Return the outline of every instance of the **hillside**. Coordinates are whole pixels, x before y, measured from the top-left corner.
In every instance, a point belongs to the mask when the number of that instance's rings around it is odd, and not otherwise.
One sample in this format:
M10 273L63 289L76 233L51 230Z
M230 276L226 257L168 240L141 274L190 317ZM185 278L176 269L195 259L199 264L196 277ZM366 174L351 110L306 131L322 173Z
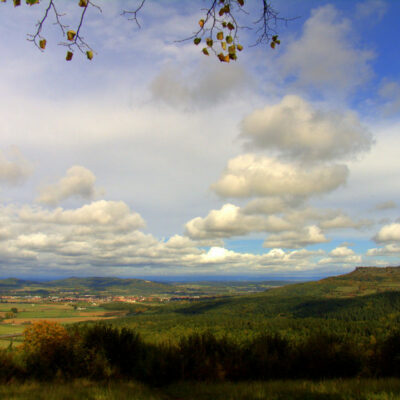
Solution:
M353 271L346 274L327 278L317 281L295 284L275 289L267 294L271 296L310 296L330 298L349 298L380 293L388 291L400 291L400 267L358 267Z
M208 315L241 316L256 315L268 318L280 317L289 318L328 318L346 320L364 320L385 318L390 314L392 319L400 319L400 267L377 268L373 267L359 267L353 272L340 276L323 279L319 281L287 285L261 293L238 297L234 296L227 298L198 302L173 309L175 313L183 315Z

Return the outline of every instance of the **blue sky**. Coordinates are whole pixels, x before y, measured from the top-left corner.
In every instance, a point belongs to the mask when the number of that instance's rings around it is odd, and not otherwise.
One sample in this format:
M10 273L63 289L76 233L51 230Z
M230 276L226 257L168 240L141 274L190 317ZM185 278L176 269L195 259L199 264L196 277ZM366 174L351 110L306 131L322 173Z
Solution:
M399 265L400 246L400 162L398 158L400 119L399 1L377 0L343 1L311 1L277 0L271 4L283 17L299 17L277 27L281 43L274 51L266 45L253 47L255 30L239 31L239 39L244 48L236 62L220 63L215 56L205 57L191 41L179 42L194 32L208 2L148 0L139 15L141 29L121 15L121 10L135 7L135 1L96 1L103 13L90 6L81 32L95 52L93 61L76 52L71 62L66 62L62 36L51 15L41 34L48 40L44 53L26 39L42 16L47 2L14 8L11 1L0 4L0 91L0 276L114 275L119 276L183 275L310 276L344 273L359 265ZM55 1L71 29L78 23L80 9L76 2ZM258 15L258 2L246 2L250 22Z

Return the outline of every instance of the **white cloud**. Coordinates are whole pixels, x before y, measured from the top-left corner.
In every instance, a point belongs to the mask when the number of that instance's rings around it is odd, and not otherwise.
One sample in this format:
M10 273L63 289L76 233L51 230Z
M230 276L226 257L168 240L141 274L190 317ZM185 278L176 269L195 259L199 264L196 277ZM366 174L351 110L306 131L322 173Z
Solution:
M329 254L333 257L345 257L352 256L355 254L353 250L345 246L339 246L331 251Z
M358 229L373 224L370 220L365 219L354 221L350 216L340 213L337 215L332 217L325 220L320 223L320 227L324 229L338 229L351 228Z
M10 149L7 156L0 150L0 182L13 185L23 182L25 179L31 175L33 169L32 165L29 161L25 159L17 147L13 146Z
M372 17L371 19L374 21L380 21L386 13L388 9L388 5L385 1L381 0L365 0L367 1L359 2L356 6L356 15L360 18L367 18Z
M397 208L397 204L393 201L386 201L384 202L383 202L376 204L375 209L378 210L385 210Z
M293 248L298 248L313 244L324 243L329 241L324 235L321 230L318 226L313 225L311 226L306 226L300 230L294 231L289 231L276 234L272 234L268 236L263 245L265 247L270 248L277 247L295 249Z
M400 245L396 244L388 244L381 248L376 248L368 249L368 250L366 254L368 256L398 256L400 253Z
M332 191L345 183L348 175L348 170L346 166L342 165L337 165L313 167L303 167L281 162L273 158L258 156L251 154L245 154L230 160L220 180L211 187L217 194L223 197L237 197L270 196L289 195L303 197L307 197Z
M122 231L136 230L144 227L145 223L141 216L137 213L132 213L127 205L121 201L111 201L102 200L96 201L77 209L65 210L60 207L50 211L29 206L25 206L18 210L18 219L23 222L32 224L32 228L44 225L48 225L69 227L73 228L73 233L78 235L92 233L94 234L109 231L115 232Z
M84 167L80 166L73 166L67 170L66 176L62 178L56 183L45 187L40 190L40 195L37 200L38 202L49 205L57 205L62 201L71 197L81 197L88 200L93 199L96 193L95 185L96 177L91 171Z
M385 116L390 116L398 114L400 111L400 85L398 82L385 80L382 84L379 90L379 94L382 98L384 100L384 104L382 106L382 111Z
M367 128L362 125L355 113L350 111L342 112L328 111L316 108L298 96L291 95L284 97L280 103L254 111L243 119L241 126L241 137L247 140L246 145L251 148L258 148L275 150L287 157L304 161L328 160L348 158L371 149L372 138Z
M374 238L375 241L379 243L388 242L400 242L400 223L394 223L383 226Z
M375 56L371 51L363 50L355 43L353 37L352 24L350 20L342 17L334 6L326 5L312 11L311 17L305 22L302 35L294 40L288 45L286 53L282 56L280 62L282 73L288 76L296 78L299 84L322 89L329 89L330 92L347 91L360 85L370 78L372 74L368 62Z
M184 74L180 69L171 66L163 69L154 79L150 84L150 88L153 99L163 102L172 107L178 106L183 108L198 107L211 107L223 100L228 98L233 94L244 90L249 83L249 79L244 69L235 64L223 65L212 63L214 64L204 64L190 74Z
M197 217L189 221L185 226L185 232L189 237L197 239L218 238L224 238L245 235L252 232L279 232L293 228L292 225L279 216L272 215L265 217L255 216L243 214L240 207L230 204L226 204L219 210L212 210L205 218Z
M357 254L351 249L345 246L339 246L331 251L329 254L329 257L321 258L318 262L319 265L343 265L347 267L349 265L356 265L362 263L362 256Z

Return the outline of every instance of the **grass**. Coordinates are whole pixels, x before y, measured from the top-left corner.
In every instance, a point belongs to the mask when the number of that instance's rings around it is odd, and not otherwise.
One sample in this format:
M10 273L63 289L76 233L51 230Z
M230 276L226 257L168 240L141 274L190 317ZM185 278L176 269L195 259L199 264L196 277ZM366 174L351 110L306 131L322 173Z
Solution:
M22 384L14 383L6 385L0 385L0 398L10 400L64 400L68 399L81 400L173 400L259 400L263 399L274 400L400 400L400 379L350 379L348 380L333 380L316 382L308 381L285 381L225 383L180 383L163 388L155 389L133 382L96 383L85 380L79 380L69 383L42 383L30 382Z

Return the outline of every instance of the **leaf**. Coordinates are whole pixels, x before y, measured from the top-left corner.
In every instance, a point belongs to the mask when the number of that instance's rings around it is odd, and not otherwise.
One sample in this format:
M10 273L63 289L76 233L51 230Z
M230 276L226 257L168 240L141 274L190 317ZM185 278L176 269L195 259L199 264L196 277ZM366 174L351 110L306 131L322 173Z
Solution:
M218 40L222 40L224 36L223 32L218 32L216 36Z
M68 30L70 31L67 31L67 39L71 41L73 40L76 35L76 32L72 30Z
M225 55L223 53L219 53L217 57L218 57L221 62L225 62Z
M45 40L47 39L41 39L39 42L39 47L44 50L46 46L47 41Z
M221 42L221 46L223 50L226 50L227 47L226 42Z
M278 39L278 35L274 35L273 37L272 35L272 41L274 41L274 42Z
M203 48L202 50L203 54L207 55L208 57L209 53L208 50L206 49L208 48Z
M232 36L227 36L226 38L226 42L229 44L230 44L234 41L233 40Z
M214 46L213 45L213 40L211 38L207 38L206 40L206 44L210 47Z
M271 42L270 46L271 46L272 49L276 49L275 48L276 43L275 42Z
M230 62L230 58L229 55L225 55L225 62L229 62L228 63Z
M87 7L88 3L88 1L86 0L80 0L79 2L79 6L82 7Z
M20 6L21 5L21 1L19 0L13 0L14 6L15 7Z
M229 53L229 58L232 60L236 60L237 59L237 55L234 53Z
M224 7L220 9L218 14L220 15L218 16L222 16L225 12L225 8Z
M237 44L236 47L238 51L242 51L243 50L243 46L239 44Z
M73 55L74 54L70 51L67 51L66 58L67 61L70 61L72 59Z
M238 0L238 2L240 6L244 6L244 0Z
M194 44L197 45L201 42L201 38L195 38L194 40Z
M90 50L86 52L87 58L90 60L92 60L93 56L93 51Z
M236 50L236 49L235 45L231 45L233 46L229 46L228 49L229 54L235 54Z
M230 21L227 25L228 29L230 30L234 30L235 27L234 26Z
M204 19L200 19L198 23L201 28L205 27L204 26L204 22L205 23Z
M26 4L30 5L31 6L35 4L38 4L39 2L39 0L26 0Z

